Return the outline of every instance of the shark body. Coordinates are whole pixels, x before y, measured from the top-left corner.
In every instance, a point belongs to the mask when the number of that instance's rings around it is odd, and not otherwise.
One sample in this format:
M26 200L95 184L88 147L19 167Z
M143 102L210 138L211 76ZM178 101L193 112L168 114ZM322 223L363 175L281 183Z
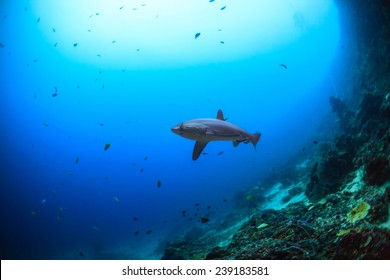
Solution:
M195 160L199 157L206 145L211 141L232 141L235 147L242 142L247 143L251 142L256 150L256 145L262 135L259 133L250 134L245 130L233 124L226 121L221 110L218 110L216 119L210 118L205 118L192 120L180 123L171 129L174 133L188 139L194 140L196 141L191 159Z

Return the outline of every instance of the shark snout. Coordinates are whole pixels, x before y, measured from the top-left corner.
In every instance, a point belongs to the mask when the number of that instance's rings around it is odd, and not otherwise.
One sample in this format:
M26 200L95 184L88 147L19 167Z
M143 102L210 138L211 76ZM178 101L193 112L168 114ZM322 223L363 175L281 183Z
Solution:
M181 123L177 125L176 125L170 129L172 130L171 131L176 134L180 135L184 134L182 132L182 123Z

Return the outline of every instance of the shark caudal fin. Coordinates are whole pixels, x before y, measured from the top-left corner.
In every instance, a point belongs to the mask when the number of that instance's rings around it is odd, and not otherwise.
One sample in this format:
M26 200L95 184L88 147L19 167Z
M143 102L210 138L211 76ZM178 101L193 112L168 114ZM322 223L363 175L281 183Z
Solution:
M256 146L261 137L261 133L254 133L251 138L250 141L253 145L256 151Z

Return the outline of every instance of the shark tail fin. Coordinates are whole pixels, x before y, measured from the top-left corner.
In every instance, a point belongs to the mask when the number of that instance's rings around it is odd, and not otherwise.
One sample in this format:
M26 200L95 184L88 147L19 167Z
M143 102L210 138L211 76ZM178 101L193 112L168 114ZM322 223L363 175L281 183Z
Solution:
M255 133L253 134L252 135L252 136L250 140L256 150L256 146L261 137L261 133Z

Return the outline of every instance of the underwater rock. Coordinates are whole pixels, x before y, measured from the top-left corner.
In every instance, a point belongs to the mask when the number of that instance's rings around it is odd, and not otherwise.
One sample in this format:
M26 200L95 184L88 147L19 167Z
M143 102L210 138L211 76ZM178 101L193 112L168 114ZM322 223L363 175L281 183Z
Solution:
M388 180L390 180L390 168L389 161L387 158L383 157L378 157L368 162L365 168L365 174L364 178L367 183L371 185L381 186L382 185Z
M389 213L390 195L390 188L387 188L383 191L377 188L376 187L377 194L373 195L373 197L368 199L367 201L371 206L367 220L371 223L378 225L382 224L387 222L388 219L390 219Z
M353 154L344 150L340 150L332 146L323 154L321 159L318 163L317 161L311 172L310 180L307 186L305 193L308 198L312 200L316 200L320 199L326 195L338 191L347 174L353 170Z
M223 259L227 256L229 255L228 251L222 248L217 246L218 247L214 247L209 254L208 253L205 259L208 260L214 260Z
M382 101L383 97L378 95L370 94L364 94L362 102L361 100L360 109L358 113L357 117L358 121L359 119L362 126L363 125L368 121L376 120L380 118L380 110L382 103Z
M347 107L344 101L336 97L331 96L329 99L332 109L332 111L336 113L339 119L341 128L346 131L349 131L352 125L352 118L353 114L352 113Z
M168 242L165 249L164 254L161 259L164 260L183 260L194 259L194 255L200 254L199 253L199 248L193 243L188 240L183 239L179 239L175 241Z
M341 238L337 245L335 259L361 259L370 260L379 259L386 260L390 259L390 233L388 230L378 229L364 229L360 230L353 230L349 233Z
M286 203L291 200L294 196L298 195L304 191L302 187L295 187L293 188L288 191L288 195L282 198L282 202L285 203Z

